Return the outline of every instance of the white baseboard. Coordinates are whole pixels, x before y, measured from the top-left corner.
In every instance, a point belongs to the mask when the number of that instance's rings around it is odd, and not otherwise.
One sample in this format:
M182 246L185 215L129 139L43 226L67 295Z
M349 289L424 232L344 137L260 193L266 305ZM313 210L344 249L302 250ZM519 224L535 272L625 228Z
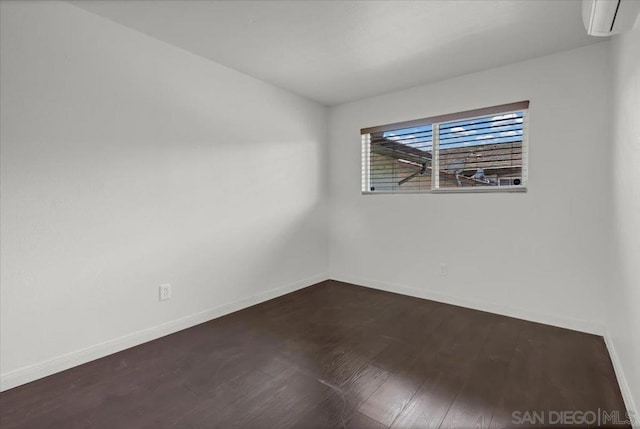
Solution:
M634 399L632 394L617 353L613 340L609 331L607 330L604 335L604 340L610 356L621 393L627 410L634 412L635 418L634 424L632 425L634 429L640 429L640 412Z
M235 302L226 304L194 314L190 315L98 344L57 357L43 362L25 367L0 375L0 391L7 390L56 373L147 342L254 305L318 283L328 279L326 272L309 278L267 291Z
M603 324L561 316L539 313L524 309L487 302L483 302L444 294L428 290L407 286L394 284L337 273L330 273L328 278L371 288L444 303L487 312L554 326L602 336L606 330Z

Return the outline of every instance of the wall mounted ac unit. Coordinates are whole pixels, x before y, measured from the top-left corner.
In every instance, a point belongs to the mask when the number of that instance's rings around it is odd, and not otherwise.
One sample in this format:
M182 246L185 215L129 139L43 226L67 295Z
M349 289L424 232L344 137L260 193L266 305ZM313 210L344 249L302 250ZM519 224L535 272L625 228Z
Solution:
M608 36L621 33L632 29L638 18L640 10L640 0L583 0L583 21L588 34L594 36Z

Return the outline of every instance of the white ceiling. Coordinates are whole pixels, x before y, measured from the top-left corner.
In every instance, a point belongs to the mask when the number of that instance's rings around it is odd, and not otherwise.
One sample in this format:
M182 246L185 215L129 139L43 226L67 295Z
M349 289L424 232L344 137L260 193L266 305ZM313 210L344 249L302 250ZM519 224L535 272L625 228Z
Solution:
M581 1L571 0L379 1L72 1L77 6L219 63L327 105L332 105L464 74L601 41L586 34L581 21Z

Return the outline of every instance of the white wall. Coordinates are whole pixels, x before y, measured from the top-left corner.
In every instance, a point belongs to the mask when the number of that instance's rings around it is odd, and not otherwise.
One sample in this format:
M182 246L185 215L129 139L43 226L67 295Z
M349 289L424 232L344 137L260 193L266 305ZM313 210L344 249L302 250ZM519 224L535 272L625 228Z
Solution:
M607 195L611 187L607 173L609 128L607 100L610 74L607 64L607 42L339 106L330 110L329 194L331 202L330 277L357 283L592 332L603 332L602 287L608 279L608 262L601 244L608 243L606 224L609 214ZM467 194L360 195L360 128L523 100L530 100L530 158L529 189L527 193ZM439 276L441 262L448 264L449 276Z
M640 397L640 179L638 175L640 164L640 24L636 24L637 28L631 33L613 38L611 43L613 72L613 105L612 113L613 141L606 145L613 150L611 170L612 178L612 208L614 257L612 266L614 279L606 285L607 309L609 336L609 347L612 357L617 364L618 375L628 408L640 413L639 405Z
M3 389L197 322L242 305L324 279L328 261L325 214L326 111L324 107L111 22L63 2L5 2L1 3L1 310L1 368ZM169 282L173 285L173 300L158 303L158 285Z

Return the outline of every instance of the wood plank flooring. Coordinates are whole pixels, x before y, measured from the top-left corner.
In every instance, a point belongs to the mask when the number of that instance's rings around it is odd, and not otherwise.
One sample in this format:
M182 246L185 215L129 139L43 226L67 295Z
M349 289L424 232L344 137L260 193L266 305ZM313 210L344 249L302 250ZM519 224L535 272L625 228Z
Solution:
M0 428L30 428L303 428L453 428L556 427L569 420L559 420L562 411L618 413L622 422L626 411L605 345L600 337L458 307L332 281L328 281L5 392L0 395ZM585 414L573 427L597 427L590 414ZM626 424L599 421L601 426L631 427ZM514 410L522 420L513 420Z

